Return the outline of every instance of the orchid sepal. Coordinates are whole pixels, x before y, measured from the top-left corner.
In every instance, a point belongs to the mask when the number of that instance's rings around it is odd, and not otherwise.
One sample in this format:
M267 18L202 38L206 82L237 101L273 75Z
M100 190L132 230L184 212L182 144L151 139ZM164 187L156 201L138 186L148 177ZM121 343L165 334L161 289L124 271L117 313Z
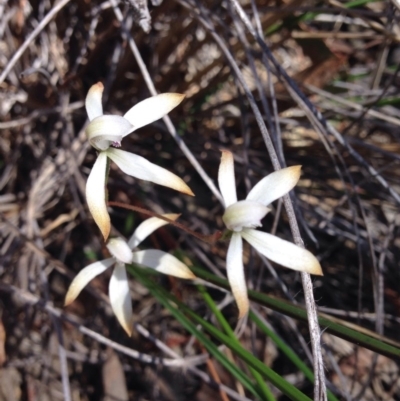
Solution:
M168 221L161 219L157 217L152 217L143 221L137 228L132 235L128 242L128 246L133 249L140 245L140 243L150 235L156 230L164 225L168 224ZM168 214L161 215L173 221L179 218L180 214L174 214L170 213Z
M152 269L162 273L185 279L195 279L196 277L187 266L174 256L160 250L146 250L142 251L138 251L133 253L133 263Z
M301 171L301 165L296 165L273 172L262 179L253 187L245 199L248 200L255 201L267 206L268 205L277 199L283 196L293 189L300 177Z
M241 234L244 239L260 253L272 261L290 269L316 275L323 275L319 261L311 252L292 243L271 234L252 229L244 229Z
M233 154L226 150L221 150L222 153L221 158L221 162L219 167L218 176L218 181L220 189L224 202L226 208L237 202L236 186L235 182L234 167Z
M70 285L65 298L64 306L71 304L79 295L83 288L93 279L97 276L102 273L115 263L114 258L109 258L91 264L82 269L78 274L73 280Z
M107 208L106 199L106 187L107 165L107 155L101 151L98 156L87 180L86 187L86 197L89 209L106 242L111 229L111 223Z
M234 297L239 310L239 318L243 318L248 313L249 307L249 303L245 278L244 273L242 243L242 236L238 233L233 233L228 249L227 256L227 275L232 291Z
M134 131L157 120L163 117L182 102L185 97L185 94L171 93L162 93L148 98L138 103L125 113L124 118L132 124Z
M156 184L171 188L191 196L195 196L192 191L182 179L169 171L157 165L150 162L146 159L142 157L119 149L109 148L105 152L110 159L115 162L120 169L125 173L136 178L152 182Z
M110 303L113 311L119 322L129 336L132 336L133 316L129 284L126 272L125 265L122 263L117 262L114 268L109 285L109 291Z
M85 100L85 107L90 121L99 116L103 115L102 100L102 95L104 90L104 86L100 81L92 86L89 90Z

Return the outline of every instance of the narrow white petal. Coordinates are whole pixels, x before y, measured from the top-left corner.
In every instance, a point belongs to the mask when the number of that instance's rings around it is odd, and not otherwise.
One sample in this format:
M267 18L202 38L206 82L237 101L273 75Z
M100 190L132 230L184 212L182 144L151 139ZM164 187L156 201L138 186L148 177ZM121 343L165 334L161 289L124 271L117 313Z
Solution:
M181 278L188 279L192 279L196 278L194 274L190 271L188 267L174 256L162 251L158 250L145 250L141 251L133 252L133 263L134 263L150 268L154 269L159 272Z
M117 260L123 263L127 263L128 264L132 262L132 252L126 241L121 238L113 238L108 241L106 245L109 251L116 259Z
M96 223L100 229L105 240L108 238L111 226L106 204L106 194L105 190L106 180L107 156L104 152L100 152L88 178L86 185L86 197L89 209Z
M174 174L165 169L150 162L146 159L142 157L119 149L110 148L106 151L110 159L114 161L123 172L134 177L168 187L189 195L193 195L193 193L183 180Z
M107 150L111 145L120 146L123 137L131 131L132 125L123 117L115 115L102 115L92 120L86 128L86 135L91 145L98 150Z
M114 263L115 263L115 258L109 258L89 265L80 271L76 277L73 280L70 286L66 295L64 306L68 305L74 301L78 296L84 287L95 277L102 273Z
M133 126L134 130L149 124L163 117L178 105L181 103L185 96L186 95L175 93L164 93L146 99L138 103L129 110L124 116Z
M135 231L131 237L128 242L130 249L134 249L146 238L156 230L165 225L169 223L164 220L160 219L156 217L152 217L147 219L140 224ZM175 221L181 214L162 214L171 220Z
M102 96L104 88L103 84L99 81L90 88L86 97L85 104L86 110L90 121L99 116L103 115L102 100Z
M112 274L109 285L109 291L110 303L113 311L119 322L130 337L132 333L133 316L131 300L128 280L126 272L125 265L121 263L117 263Z
M246 282L244 272L242 249L242 239L240 234L234 233L231 238L227 254L227 259L226 264L228 280L230 284L233 294L239 309L239 318L243 317L247 314L249 307L249 302L247 294Z
M261 203L252 201L244 200L235 203L231 205L226 209L224 214L222 218L227 228L234 231L240 231L244 228L252 228L261 226L261 221L269 211L269 209Z
M242 237L247 241L260 253L272 261L291 269L317 275L323 275L322 270L319 262L313 254L307 250L300 247L294 244L267 233L251 229L242 230Z
M234 164L233 155L230 151L222 150L221 162L219 168L218 177L219 187L225 203L225 209L231 205L237 201L236 187L234 171Z
M258 182L251 190L246 199L259 202L267 206L275 200L287 194L297 183L300 177L301 171L301 166L297 165L279 170L268 175Z

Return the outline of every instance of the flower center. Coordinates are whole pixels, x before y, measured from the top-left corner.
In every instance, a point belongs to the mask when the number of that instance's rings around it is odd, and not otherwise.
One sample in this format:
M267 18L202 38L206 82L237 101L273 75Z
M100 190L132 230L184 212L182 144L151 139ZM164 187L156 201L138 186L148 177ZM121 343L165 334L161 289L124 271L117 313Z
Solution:
M132 262L133 256L132 251L126 242L121 238L113 238L108 241L106 245L111 254L119 261L123 263L127 263L128 264Z
M235 232L239 232L246 228L253 228L261 226L261 221L269 211L269 208L258 202L254 201L243 200L235 203L226 208L225 212L222 218L227 228Z

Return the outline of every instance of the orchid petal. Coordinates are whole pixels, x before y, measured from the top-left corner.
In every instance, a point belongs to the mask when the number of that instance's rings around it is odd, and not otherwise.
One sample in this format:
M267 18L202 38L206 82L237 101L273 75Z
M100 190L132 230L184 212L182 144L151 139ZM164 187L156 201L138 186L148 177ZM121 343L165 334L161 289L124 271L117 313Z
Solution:
M110 145L119 146L123 137L131 131L132 125L123 117L115 115L101 115L90 122L86 129L86 134L91 146L101 151L108 149Z
M168 224L168 222L157 217L152 217L147 219L140 224L135 231L129 240L128 245L130 249L134 249L146 238L156 230L164 225ZM163 216L171 220L175 221L181 214L163 214Z
M269 212L268 208L260 203L252 201L244 200L235 203L231 205L226 209L224 214L222 218L227 228L234 231L241 231L244 227L251 228L257 227L261 226L261 219Z
M119 322L130 337L132 333L133 316L131 299L130 295L129 284L124 264L120 263L117 263L112 274L109 285L109 291L110 303L113 311Z
M158 250L146 250L142 251L133 252L133 263L134 263L150 268L154 269L159 272L181 278L188 279L192 279L196 278L186 265L180 261L175 257L165 252Z
M82 290L91 280L97 276L102 273L113 264L115 263L115 258L110 258L104 260L93 263L81 270L78 274L73 280L69 287L68 291L66 295L64 306L68 305L74 301L78 296Z
M111 238L106 245L110 253L119 261L123 263L127 263L128 264L132 262L132 252L126 241L121 238Z
M110 148L106 151L109 158L114 161L123 172L131 176L171 188L189 195L194 195L193 193L183 180L174 174L165 169L150 162L146 159L140 156L114 148Z
M238 201L237 200L236 187L234 171L234 164L233 155L230 151L222 150L221 162L219 167L218 178L219 186L226 208Z
M104 152L100 152L90 173L86 185L86 197L89 209L96 223L100 229L105 240L108 238L111 226L110 219L107 209L106 202L106 195L105 191L106 179L107 156Z
M246 229L241 232L242 237L252 245L258 252L274 262L291 269L317 275L323 275L321 267L319 262L311 252L292 243L279 238L271 234L251 229Z
M246 199L262 203L267 206L275 200L287 194L297 183L300 177L301 170L301 166L297 165L276 171L268 175L258 182L251 190Z
M185 96L186 95L175 93L164 93L146 99L138 103L129 110L124 116L133 126L133 129L136 130L157 120L163 117L178 105L181 103Z
M102 97L104 86L100 81L90 88L86 97L85 104L86 110L90 121L99 116L103 115L102 101Z
M249 307L249 302L247 292L242 255L242 239L240 234L234 233L231 238L227 254L227 258L226 262L228 279L235 299L239 309L239 318L243 317L247 314Z

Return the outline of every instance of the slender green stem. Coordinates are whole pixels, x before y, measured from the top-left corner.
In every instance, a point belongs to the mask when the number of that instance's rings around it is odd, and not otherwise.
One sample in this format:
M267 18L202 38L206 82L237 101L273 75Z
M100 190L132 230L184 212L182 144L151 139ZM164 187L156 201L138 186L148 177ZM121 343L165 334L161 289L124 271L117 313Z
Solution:
M198 287L199 291L215 316L225 332L232 340L236 342L240 345L240 343L231 327L217 306L212 298L209 294L204 286L200 285ZM249 369L257 383L260 391L266 401L276 401L276 399L271 391L264 381L262 377L256 370L249 366Z
M219 350L217 346L185 316L182 312L181 307L177 308L176 304L179 302L152 280L147 277L147 273L141 268L127 266L128 271L145 286L152 294L182 325L185 329L198 339L198 340L217 361L223 366L246 388L256 397L262 399L256 388L249 378Z
M367 330L361 327L330 316L325 314L319 313L318 318L319 323L326 331L339 337L383 355L396 359L400 359L400 345L389 339L383 338L374 333ZM295 305L283 300L254 291L249 290L248 294L250 299L262 305L296 319L307 322L307 313L303 307ZM218 277L208 272L201 268L195 266L191 266L191 270L200 278L210 282L228 290L231 290L227 280Z
M256 313L250 310L249 317L266 336L270 337L275 344L298 369L313 383L314 379L314 375L312 371L284 341L259 318ZM339 401L333 393L329 390L327 390L327 396L329 401Z
M171 294L149 279L144 271L138 268L128 268L129 272L142 282L149 290L174 316L186 329L198 338L214 357L218 360L234 375L245 383L247 388L261 398L261 396L253 385L240 369L225 358L225 357L211 341L201 332L183 315L183 312L191 318L195 323L200 325L217 340L228 347L245 362L266 378L276 387L292 400L297 401L311 401L311 399L287 381L274 371L252 355L239 344L228 336L222 333L212 325L199 316L183 303L177 299Z

